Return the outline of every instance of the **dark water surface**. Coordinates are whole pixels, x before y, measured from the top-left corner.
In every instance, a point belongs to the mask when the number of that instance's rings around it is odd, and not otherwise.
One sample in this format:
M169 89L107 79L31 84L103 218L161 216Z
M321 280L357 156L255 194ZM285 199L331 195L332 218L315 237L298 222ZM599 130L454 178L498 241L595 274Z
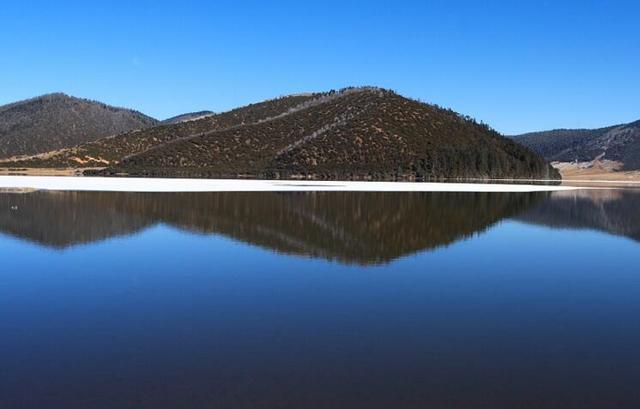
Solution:
M640 193L623 189L550 193L239 193L193 194L48 193L0 194L0 409L151 408L477 408L639 408L640 396Z

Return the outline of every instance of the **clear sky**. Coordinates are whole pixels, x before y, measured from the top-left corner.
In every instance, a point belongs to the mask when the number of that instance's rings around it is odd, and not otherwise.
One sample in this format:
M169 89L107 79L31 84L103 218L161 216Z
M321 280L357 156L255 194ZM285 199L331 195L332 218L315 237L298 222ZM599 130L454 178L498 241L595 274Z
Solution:
M0 104L56 91L137 109L160 119L185 112L206 109L219 111L284 94L335 89L351 85L376 85L393 89L404 95L445 106L478 119L507 134L561 127L596 127L640 119L640 1L428 1L227 1L179 2L114 0L105 2L46 1L3 2L0 8Z

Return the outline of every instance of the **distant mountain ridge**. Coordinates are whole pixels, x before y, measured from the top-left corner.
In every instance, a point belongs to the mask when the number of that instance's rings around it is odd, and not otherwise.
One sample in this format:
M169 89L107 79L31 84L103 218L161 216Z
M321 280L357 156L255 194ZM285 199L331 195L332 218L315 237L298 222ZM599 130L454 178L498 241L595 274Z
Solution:
M563 129L525 134L513 136L513 139L535 151L550 161L569 162L588 162L596 160L606 160L618 162L622 165L622 170L640 170L640 120L631 123L596 129Z
M62 93L53 93L5 105L0 107L0 158L24 155L32 155L71 147L84 143L135 129L141 129L156 125L158 121L139 112L129 109L113 107L96 101L72 97Z
M274 99L197 119L165 124L101 139L57 152L52 152L26 160L2 164L20 167L99 167L104 169L90 174L112 175L117 174L152 176L292 178L330 179L417 180L452 178L530 178L558 179L559 174L534 152L500 135L485 125L449 110L405 98L392 91L374 87L362 87L312 94L298 94Z
M200 119L209 116L214 115L214 112L205 110L205 111L192 112L179 115L161 121L161 124L174 124L182 122Z

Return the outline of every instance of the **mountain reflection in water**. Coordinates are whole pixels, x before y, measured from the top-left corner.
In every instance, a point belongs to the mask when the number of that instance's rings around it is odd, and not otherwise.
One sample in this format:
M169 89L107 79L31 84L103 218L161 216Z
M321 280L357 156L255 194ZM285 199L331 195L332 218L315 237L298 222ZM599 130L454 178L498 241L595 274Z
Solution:
M597 190L562 193L227 193L193 194L52 193L0 194L0 408L40 409L171 408L197 409L214 408L377 409L448 408L500 409L639 408L640 400L636 383L640 376L640 277L637 266L639 243L612 235L638 240L640 194L632 191ZM125 239L93 244L118 235Z
M640 190L625 189L595 189L591 190L562 191L553 192L548 200L543 201L529 209L518 217L518 220L531 224L536 224L554 228L577 229L586 229L600 231L613 235L627 237L636 241L640 241Z
M161 222L191 232L222 235L279 252L336 260L346 263L371 264L387 262L402 256L447 245L482 231L504 218L516 215L543 200L547 194L435 193L372 193L322 192L286 193L175 193L168 194L85 192L33 192L22 194L0 194L0 232L18 237L47 246L60 249L79 244L98 241L111 237L133 234Z
M384 263L411 254L447 245L484 231L502 219L513 218L525 222L553 227L595 229L640 240L640 213L634 210L640 208L640 193L632 191L612 190L581 190L549 193L399 193L328 192L274 193L122 193L100 192L32 192L21 194L0 194L0 232L58 249L124 235L132 235L146 228L162 223L184 230L204 234L219 234L281 253L301 255L364 265Z

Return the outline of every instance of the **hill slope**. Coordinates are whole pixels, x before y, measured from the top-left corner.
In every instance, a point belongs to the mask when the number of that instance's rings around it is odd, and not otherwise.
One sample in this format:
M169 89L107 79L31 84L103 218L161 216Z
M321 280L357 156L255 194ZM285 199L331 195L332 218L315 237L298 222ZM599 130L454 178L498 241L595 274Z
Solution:
M296 95L272 100L195 120L165 125L106 138L70 149L39 156L26 161L14 162L13 166L109 166L99 174L120 174L158 176L293 178L300 177L323 179L394 179L417 180L443 178L559 178L557 172L535 153L501 136L486 126L451 111L405 98L391 91L366 87L319 94Z
M622 170L640 170L640 120L633 123L592 130L584 129L572 130L568 129L531 133L512 137L517 141L542 155L549 160L563 162L588 162L596 160L605 160L619 162Z
M107 136L131 130L155 125L157 121L136 111L109 106L98 102L71 97L60 93L46 95L0 107L0 158L22 155L30 155L70 147Z
M107 165L114 165L125 158L145 151L153 147L176 139L218 130L236 127L248 123L256 123L283 114L315 97L313 96L289 96L253 104L220 114L205 116L198 119L166 123L145 130L136 130L86 143L70 148L46 153L30 158L1 163L0 166L23 167L103 167Z
M240 176L274 178L307 177L322 179L407 179L445 178L554 178L558 175L538 156L486 127L450 111L404 98L390 91L372 88L361 88L324 95L308 103L306 107L267 121L173 140L124 159L110 171L142 175L219 177L235 177Z

